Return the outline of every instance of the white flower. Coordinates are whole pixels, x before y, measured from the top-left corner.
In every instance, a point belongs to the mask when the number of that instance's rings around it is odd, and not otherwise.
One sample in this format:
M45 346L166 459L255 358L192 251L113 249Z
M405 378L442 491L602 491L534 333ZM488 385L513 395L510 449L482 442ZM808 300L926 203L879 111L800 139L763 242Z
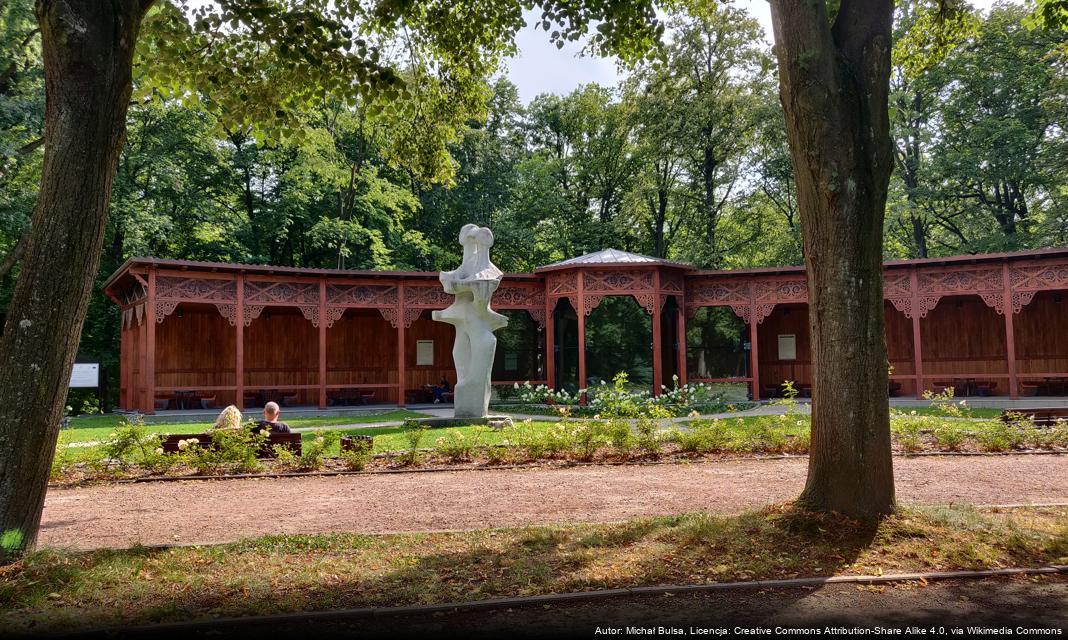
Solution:
M325 440L323 436L317 436L315 440L316 443L319 444L323 443Z
M518 390L520 387L519 383L517 382L515 382L514 385L514 389Z
M164 449L161 447L155 449L155 453L158 455L160 455L164 454Z
M698 418L700 417L700 413L698 411L694 410L688 414L688 417L693 418Z
M188 440L188 443L192 445L197 444L199 444L199 440L196 438L192 438Z
M189 446L189 442L186 440L179 440L177 446L180 451L182 451L186 450Z

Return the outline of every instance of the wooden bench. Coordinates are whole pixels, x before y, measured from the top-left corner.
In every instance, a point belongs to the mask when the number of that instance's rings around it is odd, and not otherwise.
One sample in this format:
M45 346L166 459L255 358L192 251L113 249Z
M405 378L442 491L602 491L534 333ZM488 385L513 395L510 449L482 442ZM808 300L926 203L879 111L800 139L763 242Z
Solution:
M273 447L279 445L297 455L301 455L301 433L270 433L268 440L259 452L258 457L263 458L272 458L276 457ZM206 448L213 446L212 433L199 433L197 434L173 434L164 438L161 445L165 452L172 453L179 452L179 441L194 439L198 441L197 446Z
M1013 414L1027 416L1033 421L1036 426L1051 426L1056 424L1060 420L1068 420L1068 408L1058 407L1050 408L1031 408L1009 409L1004 410L1000 417L1002 421L1007 422L1011 421Z

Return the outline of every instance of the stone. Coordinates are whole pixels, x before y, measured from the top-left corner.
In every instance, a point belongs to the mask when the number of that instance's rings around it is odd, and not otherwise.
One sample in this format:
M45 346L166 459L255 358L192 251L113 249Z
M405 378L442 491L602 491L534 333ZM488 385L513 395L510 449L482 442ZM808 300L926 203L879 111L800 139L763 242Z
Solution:
M491 229L467 223L460 231L459 241L463 249L463 260L458 269L441 273L439 277L445 292L454 296L454 302L447 309L432 312L432 319L454 325L456 331L453 352L457 380L453 392L455 418L487 418L491 389L490 379L497 341L493 332L507 325L507 317L490 309L491 297L499 286L503 273L491 262L489 250L495 241Z

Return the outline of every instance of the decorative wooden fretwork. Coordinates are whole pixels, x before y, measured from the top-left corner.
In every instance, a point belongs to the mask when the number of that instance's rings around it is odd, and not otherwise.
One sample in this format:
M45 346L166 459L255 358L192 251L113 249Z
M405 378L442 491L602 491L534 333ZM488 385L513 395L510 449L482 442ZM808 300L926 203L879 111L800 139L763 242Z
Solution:
M544 307L538 308L531 307L526 309L539 328L539 330L544 330L546 325L546 311Z
M329 305L372 308L386 306L393 306L397 304L397 285L368 285L364 284L350 285L327 284L327 301Z
M415 285L410 285L405 287L404 292L404 302L406 307L415 306L429 308L445 308L453 302L453 296L444 292L440 285L429 286Z
M508 285L502 285L493 295L492 304L499 308L527 308L544 307L545 303L544 293L540 286L536 287Z
M155 303L155 323L162 323L166 317L174 312L180 302L176 300L160 300Z
M398 313L399 309L395 308L379 308L379 311L384 319L388 321L393 328L398 328L400 322L403 322L405 328L410 328L414 321L422 314L423 308L406 308L402 316Z
M758 280L753 284L753 298L756 303L769 303L773 305L780 303L799 303L808 302L808 287L805 278L778 279Z
M219 312L228 322L232 326L236 326L236 315L237 305L230 303L216 303L215 306Z
M1036 290L1049 289L1068 289L1068 263L1060 264L1015 267L1010 270L1010 280L1014 289L1032 289Z
M229 279L201 278L166 276L161 275L156 277L155 295L157 299L173 299L187 301L198 301L211 302L215 301L230 302L236 301L236 281Z
M650 290L654 288L652 271L637 271L605 270L603 271L590 271L582 273L583 292L627 292Z
M682 275L677 272L671 271L661 271L660 276L660 287L663 291L676 292L682 292L684 289L684 281Z
M326 327L329 328L343 316L345 312L345 307L328 307L326 310Z
M563 271L549 273L546 279L546 291L549 296L563 296L563 295L577 292L577 285L578 281L576 273L571 271Z
M319 283L259 281L247 280L244 286L245 303L286 304L298 306L313 305L319 305Z

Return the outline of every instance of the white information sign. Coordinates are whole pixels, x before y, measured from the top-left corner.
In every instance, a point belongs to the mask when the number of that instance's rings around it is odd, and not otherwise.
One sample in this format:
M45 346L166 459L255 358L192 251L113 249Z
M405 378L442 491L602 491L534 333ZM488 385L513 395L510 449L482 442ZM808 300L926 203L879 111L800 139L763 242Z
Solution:
M416 366L432 366L434 363L434 340L417 340Z
M74 363L70 383L70 388L95 388L99 386L99 363Z
M796 360L796 334L780 334L778 337L778 360Z

